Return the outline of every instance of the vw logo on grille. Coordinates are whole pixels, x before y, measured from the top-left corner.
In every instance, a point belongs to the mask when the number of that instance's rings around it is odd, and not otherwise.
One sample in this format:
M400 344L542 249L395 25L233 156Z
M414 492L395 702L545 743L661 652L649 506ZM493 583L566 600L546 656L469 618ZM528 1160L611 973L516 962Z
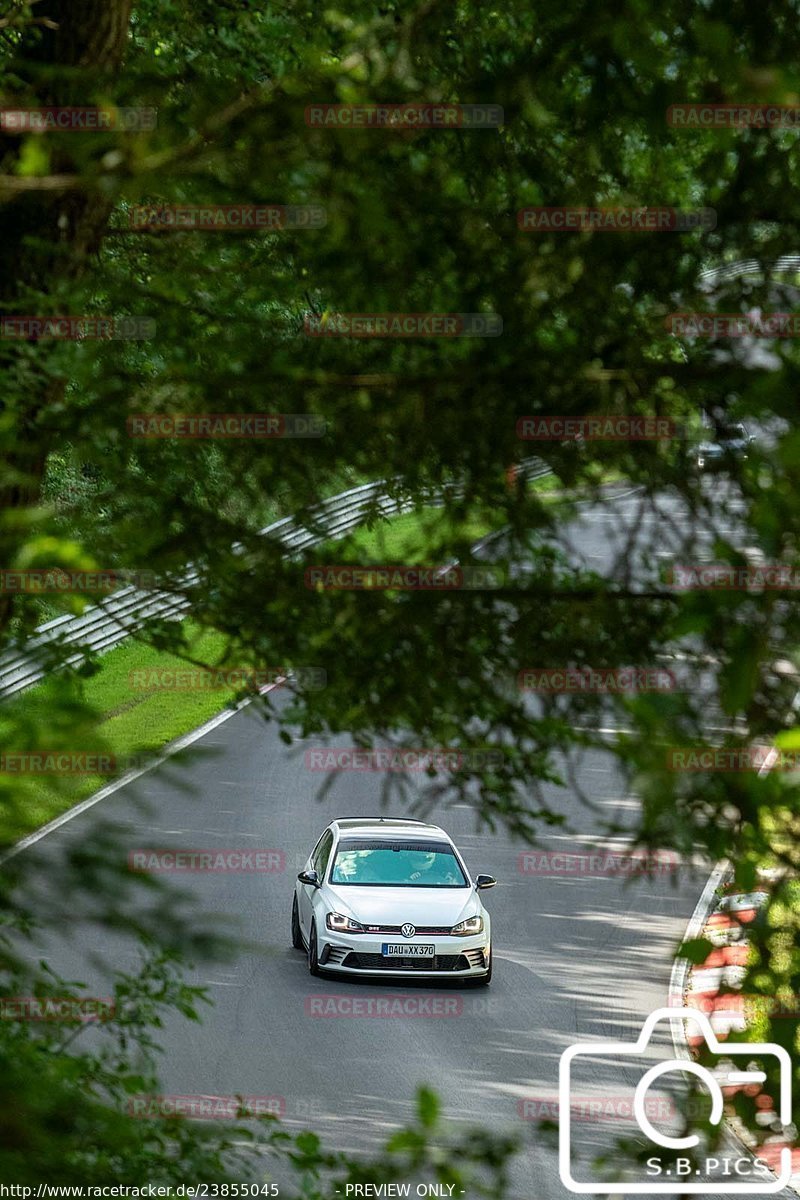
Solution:
M406 923L401 926L401 932L403 937L407 938L411 938L415 935L416 931L415 926L409 923Z

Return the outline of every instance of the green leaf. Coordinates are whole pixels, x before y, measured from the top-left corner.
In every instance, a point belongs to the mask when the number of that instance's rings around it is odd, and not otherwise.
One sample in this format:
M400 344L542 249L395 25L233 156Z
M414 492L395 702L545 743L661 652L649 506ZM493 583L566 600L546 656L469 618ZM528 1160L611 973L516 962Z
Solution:
M677 953L677 957L688 959L692 964L697 965L703 963L715 948L713 944L706 939L701 937L684 942L680 947Z
M437 1095L430 1089L423 1087L418 1090L417 1097L417 1112L420 1123L425 1128L431 1128L435 1126L439 1118L440 1112L440 1103Z

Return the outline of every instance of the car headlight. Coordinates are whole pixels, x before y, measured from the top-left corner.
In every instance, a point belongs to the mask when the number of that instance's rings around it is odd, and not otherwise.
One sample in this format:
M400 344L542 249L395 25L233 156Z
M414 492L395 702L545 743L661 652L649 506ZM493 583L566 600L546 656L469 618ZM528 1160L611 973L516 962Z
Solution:
M474 935L483 931L483 920L482 916L474 916L463 921L452 927L450 931L451 935L460 936Z
M326 924L328 929L335 932L356 933L365 933L364 926L344 915L336 913L328 913L326 917Z

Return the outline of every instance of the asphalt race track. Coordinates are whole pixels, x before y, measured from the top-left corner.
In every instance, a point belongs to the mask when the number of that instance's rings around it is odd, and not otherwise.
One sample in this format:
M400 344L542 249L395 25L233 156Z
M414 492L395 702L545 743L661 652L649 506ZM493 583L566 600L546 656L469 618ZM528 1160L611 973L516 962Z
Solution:
M538 1136L536 1120L556 1100L558 1056L573 1040L633 1040L649 1011L666 1004L672 954L706 880L702 867L668 867L655 879L603 873L539 873L509 837L479 832L467 805L433 813L459 844L472 873L489 872L500 882L486 897L494 928L494 980L488 989L312 979L302 954L290 948L289 921L293 880L322 829L336 815L376 815L381 778L369 772L343 774L324 802L314 799L322 777L304 766L303 747L287 748L250 707L214 728L196 746L203 751L180 776L167 764L154 769L49 835L28 853L46 861L78 844L103 822L120 827L121 855L142 847L279 850L286 864L281 872L184 874L171 885L190 895L192 908L228 921L245 946L229 963L199 965L193 976L208 987L213 1003L199 1027L177 1017L163 1030L163 1091L169 1094L279 1096L289 1128L314 1127L337 1147L364 1151L412 1116L415 1088L426 1082L439 1092L450 1120L516 1130L526 1141L514 1175L514 1194L532 1199L568 1196L559 1180L555 1147ZM45 946L52 966L68 978L86 980L91 994L107 995L109 968L135 968L137 951L121 937L65 914L64 933ZM627 794L610 755L597 750L583 755L579 782L604 813L622 820L635 817L636 799ZM600 556L635 494L619 487L601 504L585 509L573 532L577 552ZM568 829L542 838L542 850L583 853L592 843L597 817L567 790L549 788L547 799L568 816ZM618 1064L594 1067L587 1085L592 1094L614 1096L633 1076ZM406 1004L405 1015L347 1014L384 996ZM328 997L337 997L337 1015L318 1015L331 1010ZM669 1046L666 1028L660 1041L662 1056Z

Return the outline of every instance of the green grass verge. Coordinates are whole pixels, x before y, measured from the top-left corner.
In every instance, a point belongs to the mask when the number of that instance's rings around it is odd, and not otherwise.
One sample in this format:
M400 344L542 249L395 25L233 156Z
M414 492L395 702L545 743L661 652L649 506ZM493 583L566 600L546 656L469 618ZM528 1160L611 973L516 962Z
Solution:
M456 524L443 508L428 507L380 520L371 526L357 529L345 539L347 560L360 557L380 558L383 562L423 564L427 553L445 539L457 537L466 541L475 542L501 528L505 522L505 514L500 510L475 513ZM528 491L540 494L546 504L574 498L564 491L559 481L553 476L545 476L529 482ZM600 481L604 485L620 481L622 477L619 472L606 472ZM329 552L332 543L320 548Z
M370 528L357 529L347 540L348 557L381 555L386 561L415 563L422 561L432 545L436 545L449 532L456 532L462 537L477 541L498 527L501 519L499 515L494 521L489 517L474 516L455 527L448 519L442 509L423 509L413 511L390 518Z
M48 728L48 713L56 714L51 742L38 748L43 751L61 749L101 752L124 761L131 756L155 750L204 723L235 698L238 689L228 686L201 687L184 690L146 685L131 675L136 671L186 668L185 660L130 639L101 657L96 673L86 678L55 675L0 706L0 736L6 753L34 749L26 739L26 730ZM117 769L108 774L19 774L0 776L0 793L6 802L0 805L0 842L13 841L42 825L99 789L124 770ZM184 625L194 659L216 664L225 654L226 638L215 631L201 631L189 621Z

